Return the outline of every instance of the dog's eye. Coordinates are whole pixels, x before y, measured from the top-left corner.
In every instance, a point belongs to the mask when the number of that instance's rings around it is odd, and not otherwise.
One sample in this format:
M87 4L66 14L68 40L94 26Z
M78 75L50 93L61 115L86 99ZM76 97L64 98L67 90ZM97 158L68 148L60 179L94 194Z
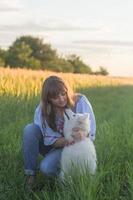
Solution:
M75 115L77 114L73 114L73 117L77 116Z

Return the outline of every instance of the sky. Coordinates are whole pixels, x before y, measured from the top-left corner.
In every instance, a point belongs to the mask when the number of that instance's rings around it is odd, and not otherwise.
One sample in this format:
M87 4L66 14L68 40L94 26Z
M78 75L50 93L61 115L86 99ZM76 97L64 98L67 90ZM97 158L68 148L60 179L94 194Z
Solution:
M133 27L132 23L133 17L133 0L36 0L0 0L0 47L6 49L19 37L23 35L31 35L43 38L44 43L51 43L52 48L56 49L59 55L64 56L71 54L76 54L95 71L101 66L106 68L110 75L115 76L133 76Z

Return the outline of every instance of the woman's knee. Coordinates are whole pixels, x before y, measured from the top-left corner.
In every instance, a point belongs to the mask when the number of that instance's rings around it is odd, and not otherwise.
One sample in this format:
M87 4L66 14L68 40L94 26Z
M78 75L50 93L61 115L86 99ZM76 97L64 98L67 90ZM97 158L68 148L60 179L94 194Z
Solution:
M43 161L40 163L40 171L44 174L50 176L52 172L51 168L47 162Z
M56 176L57 174L58 169L50 165L50 163L43 161L40 163L40 170L44 175L51 176Z
M40 126L38 126L35 124L31 123L31 124L26 125L23 131L23 139L26 140L24 139L29 140L33 139L37 137L39 140L42 136L41 131L39 127Z
M46 156L41 162L40 165L40 169L43 174L50 176L57 175L60 167L60 163L61 155L62 150L60 149L56 150L55 150L51 152L47 155Z

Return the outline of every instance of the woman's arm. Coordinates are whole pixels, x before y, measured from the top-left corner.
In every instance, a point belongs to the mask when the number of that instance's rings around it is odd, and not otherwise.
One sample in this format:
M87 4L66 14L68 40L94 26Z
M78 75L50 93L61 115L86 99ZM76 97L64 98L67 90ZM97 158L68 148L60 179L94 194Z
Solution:
M60 137L62 138L57 139L52 146L55 148L60 148L64 147L67 143L66 139L64 137Z
M51 145L55 148L62 148L66 146L68 146L72 144L74 144L74 140L73 139L67 140L63 137L62 137L58 139L57 139L53 145Z
M41 104L39 104L36 108L34 114L34 124L38 125L42 133L43 133L42 121L41 112Z

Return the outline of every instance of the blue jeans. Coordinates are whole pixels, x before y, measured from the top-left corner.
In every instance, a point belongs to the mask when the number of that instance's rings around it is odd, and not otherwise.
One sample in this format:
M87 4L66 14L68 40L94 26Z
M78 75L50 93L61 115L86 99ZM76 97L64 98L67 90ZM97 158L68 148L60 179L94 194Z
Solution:
M24 162L25 174L28 175L35 175L37 168L37 159L39 155L40 154L44 156L44 157L40 164L40 170L45 174L49 176L54 175L58 175L59 170L60 166L60 163L62 148L57 149L53 149L53 147L51 146L45 146L43 142L43 137L40 128L36 125L32 123L33 124L29 124L24 128L23 143L23 148Z

